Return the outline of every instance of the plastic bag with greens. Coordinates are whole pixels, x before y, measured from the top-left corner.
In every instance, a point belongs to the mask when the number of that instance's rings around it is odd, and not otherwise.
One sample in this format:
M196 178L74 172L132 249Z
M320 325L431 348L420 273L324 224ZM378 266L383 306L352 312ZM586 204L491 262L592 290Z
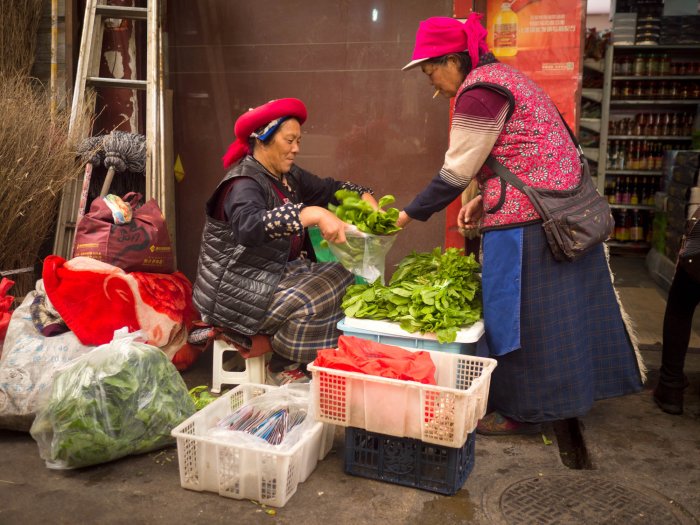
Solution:
M384 284L385 264L385 259L396 238L394 235L375 235L363 232L351 225L345 227L346 243L328 243L329 249L337 259L347 270L371 283L379 279L380 283Z
M140 332L128 333L123 329L115 332L114 340L75 359L55 374L52 390L39 401L36 417L30 431L48 468L57 469L70 469L107 462L127 455L144 453L172 444L171 430L195 412L195 405L181 376L165 354L158 348L139 342Z

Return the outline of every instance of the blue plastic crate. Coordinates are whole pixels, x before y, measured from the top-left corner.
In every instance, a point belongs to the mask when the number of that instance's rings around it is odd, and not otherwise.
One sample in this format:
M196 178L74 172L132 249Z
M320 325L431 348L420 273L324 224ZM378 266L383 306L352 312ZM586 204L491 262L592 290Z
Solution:
M457 342L449 343L440 343L436 340L419 337L406 336L406 337L390 334L385 334L346 325L343 318L337 325L338 329L346 335L379 342L384 344L429 350L440 351L457 354L468 355L477 355L476 343L461 343Z
M452 448L426 443L417 439L396 437L367 431L359 428L347 427L345 433L345 465L344 470L348 474L383 481L448 495L453 495L460 490L473 468L475 459L475 432L469 434L465 443L461 448Z

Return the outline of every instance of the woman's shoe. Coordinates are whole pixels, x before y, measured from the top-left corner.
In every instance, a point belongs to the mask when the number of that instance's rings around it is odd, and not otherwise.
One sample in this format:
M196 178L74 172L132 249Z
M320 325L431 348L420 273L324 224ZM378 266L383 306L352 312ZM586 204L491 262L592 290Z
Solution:
M685 387L670 387L663 384L659 383L653 392L653 399L662 411L674 415L681 415L683 412L683 395Z
M541 423L532 423L518 422L504 416L496 412L491 412L478 421L476 430L477 434L486 435L529 435L541 433L542 429Z

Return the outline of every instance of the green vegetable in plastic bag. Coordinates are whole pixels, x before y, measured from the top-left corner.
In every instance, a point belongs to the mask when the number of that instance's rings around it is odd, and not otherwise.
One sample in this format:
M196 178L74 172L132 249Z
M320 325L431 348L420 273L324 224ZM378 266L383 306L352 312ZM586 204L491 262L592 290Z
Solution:
M30 432L39 445L39 451L48 468L65 469L82 467L110 461L124 456L152 451L173 443L170 430L195 413L194 403L182 378L174 366L160 349L137 341L140 332L129 334L123 329L116 332L113 341L75 359L56 373L52 389L39 403L38 411Z
M336 216L348 224L345 230L346 243L328 243L324 241L323 247L328 247L333 255L347 270L371 283L377 281L384 283L385 259L395 240L393 234L402 229L396 225L399 214L399 210L395 208L383 209L387 205L393 203L395 199L392 195L386 195L378 201L378 209L374 209L372 205L366 201L362 200L358 193L350 190L338 190L335 194L336 199L341 203L337 206L329 205L329 210L334 212Z

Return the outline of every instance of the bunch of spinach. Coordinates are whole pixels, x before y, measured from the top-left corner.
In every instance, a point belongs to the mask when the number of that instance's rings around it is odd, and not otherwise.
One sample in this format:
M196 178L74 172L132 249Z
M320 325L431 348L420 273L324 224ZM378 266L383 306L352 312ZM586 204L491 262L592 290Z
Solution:
M382 209L395 201L394 195L384 195L378 202L378 208L374 209L370 203L362 199L359 193L354 191L341 189L334 193L339 205L329 204L328 209L336 214L338 218L349 224L355 225L360 231L375 235L390 235L400 230L396 223L400 211L396 208Z
M100 347L75 360L66 368L56 374L49 400L40 408L30 431L39 446L40 454L49 468L68 469L98 464L132 454L144 453L173 443L171 430L196 411L194 403L180 374L162 351L156 347L127 340Z
M355 284L348 288L341 304L345 314L349 317L394 321L400 323L401 328L408 332L435 333L440 344L453 342L459 329L464 326L472 324L481 318L481 282L478 273L480 266L472 254L465 256L462 250L450 247L442 254L440 248L435 248L432 252L420 253L414 252L400 262L387 286L378 281L371 284Z

